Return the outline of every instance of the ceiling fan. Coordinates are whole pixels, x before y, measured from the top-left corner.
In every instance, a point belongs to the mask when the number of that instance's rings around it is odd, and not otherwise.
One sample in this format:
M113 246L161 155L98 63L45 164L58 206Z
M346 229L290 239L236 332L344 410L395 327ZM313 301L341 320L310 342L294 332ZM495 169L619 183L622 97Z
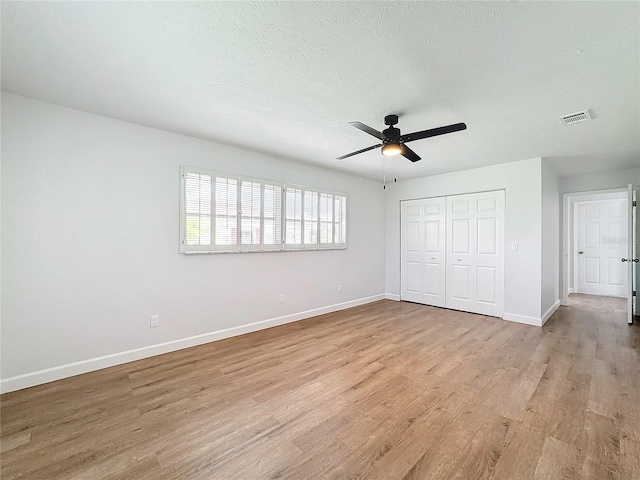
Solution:
M467 128L465 123L459 123L402 135L400 129L394 127L398 122L398 115L387 115L384 120L385 124L390 127L380 132L360 122L349 122L349 124L379 139L382 143L354 152L338 157L337 160L341 160L382 146L381 153L386 156L402 155L414 163L422 158L406 145L406 143L417 140L441 135L463 130Z

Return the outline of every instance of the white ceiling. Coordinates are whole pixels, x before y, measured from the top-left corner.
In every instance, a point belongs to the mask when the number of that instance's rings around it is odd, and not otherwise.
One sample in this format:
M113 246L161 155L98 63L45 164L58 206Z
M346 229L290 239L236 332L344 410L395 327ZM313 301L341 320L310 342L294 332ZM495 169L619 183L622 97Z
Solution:
M376 139L346 124L356 119L382 131L385 114L398 113L403 134L462 121L469 125L466 131L414 142L410 145L424 160L414 164L399 156L398 177L404 179L542 156L551 158L561 176L640 166L640 2L206 2L2 2L2 90L123 120L283 156L380 180L383 160L378 149L338 162L335 157L378 143ZM564 127L557 117L590 108L594 121Z

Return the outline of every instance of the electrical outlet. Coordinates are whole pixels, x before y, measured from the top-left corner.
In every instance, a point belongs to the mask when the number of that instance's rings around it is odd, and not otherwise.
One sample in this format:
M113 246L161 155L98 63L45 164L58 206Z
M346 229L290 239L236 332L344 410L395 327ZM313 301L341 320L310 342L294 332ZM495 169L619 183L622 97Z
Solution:
M342 287L343 286L339 285L337 287L337 293L342 293Z
M279 302L280 304L284 303L285 299L284 294L280 294L279 297Z
M518 243L514 242L511 246L511 250L515 252L518 251Z
M157 315L152 315L150 318L150 328L154 328L159 326L159 316Z

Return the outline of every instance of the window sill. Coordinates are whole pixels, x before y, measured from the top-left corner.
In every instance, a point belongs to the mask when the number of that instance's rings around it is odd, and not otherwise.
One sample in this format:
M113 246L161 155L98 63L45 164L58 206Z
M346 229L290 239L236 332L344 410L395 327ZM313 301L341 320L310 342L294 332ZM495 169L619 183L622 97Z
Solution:
M328 247L304 248L288 248L274 249L252 250L220 250L210 251L206 250L196 251L181 251L180 254L185 255L199 255L222 254L241 254L264 253L274 253L297 252L331 251L347 250L348 246L344 246L327 248Z

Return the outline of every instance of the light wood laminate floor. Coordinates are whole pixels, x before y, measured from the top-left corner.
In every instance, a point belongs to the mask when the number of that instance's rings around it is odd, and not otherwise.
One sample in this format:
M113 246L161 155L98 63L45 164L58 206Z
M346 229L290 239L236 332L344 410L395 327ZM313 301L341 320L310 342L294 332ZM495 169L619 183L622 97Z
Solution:
M407 303L384 301L6 394L1 397L1 479L284 479L505 479L615 479L636 480L640 478L640 328L625 324L625 300L573 295L569 307L561 307L542 329L492 318Z

